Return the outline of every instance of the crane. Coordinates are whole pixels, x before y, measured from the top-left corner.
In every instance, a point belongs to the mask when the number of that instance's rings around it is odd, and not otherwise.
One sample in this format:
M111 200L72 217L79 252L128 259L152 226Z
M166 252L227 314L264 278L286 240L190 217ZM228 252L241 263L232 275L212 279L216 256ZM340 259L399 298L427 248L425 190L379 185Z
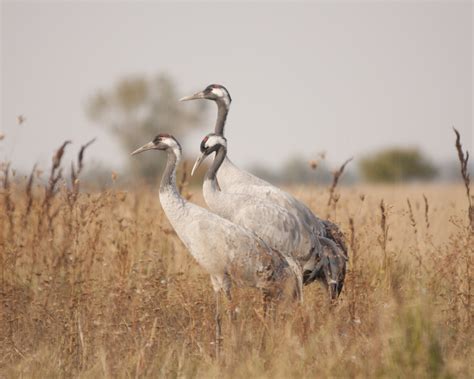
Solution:
M167 152L167 163L162 176L159 191L159 197L161 205L169 221L180 239L199 265L209 274L215 294L216 346L216 353L218 357L221 338L220 293L224 293L227 299L231 300L231 291L232 283L240 287L252 287L261 290L263 294L265 310L272 301L283 299L301 299L300 290L301 286L296 275L285 257L279 252L271 249L263 241L250 231L184 199L180 194L176 185L176 170L181 158L182 150L178 141L172 136L168 134L159 134L153 140L134 151L132 156L148 150L161 150ZM208 176L214 175L218 168L214 163L209 170Z
M219 191L216 175L205 177L203 184L203 194L206 202L213 212L227 219L252 231L259 237L271 248L284 254L290 264L294 264L295 271L300 275L302 283L302 267L314 258L314 250L320 248L318 239L311 233L307 233L296 217L277 204L246 194ZM191 176L207 156L215 152L214 163L218 169L225 159L227 150L227 142L225 138L211 133L204 137L201 144L201 154L193 165Z

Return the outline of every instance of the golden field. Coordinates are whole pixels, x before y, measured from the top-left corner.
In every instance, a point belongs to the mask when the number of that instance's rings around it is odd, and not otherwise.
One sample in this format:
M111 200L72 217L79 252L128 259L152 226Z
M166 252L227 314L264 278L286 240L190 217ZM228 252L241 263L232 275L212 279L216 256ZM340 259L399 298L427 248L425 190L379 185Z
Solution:
M14 182L4 167L1 185L0 208L0 378L106 377L110 378L171 377L267 378L366 377L469 378L474 371L473 281L474 247L468 219L468 201L462 185L355 186L336 189L335 203L328 207L329 190L322 187L288 188L290 192L306 202L320 217L328 217L340 225L346 236L350 258L345 288L336 304L330 306L324 289L316 283L304 288L304 303L278 314L275 319L264 318L260 293L253 290L233 289L239 312L234 325L224 316L222 357L220 363L214 357L214 297L208 276L196 264L175 235L161 210L156 190L143 187L125 191L111 185L107 191L89 193L66 188L61 178L45 187L36 184L35 179ZM183 192L202 205L201 189L185 187Z

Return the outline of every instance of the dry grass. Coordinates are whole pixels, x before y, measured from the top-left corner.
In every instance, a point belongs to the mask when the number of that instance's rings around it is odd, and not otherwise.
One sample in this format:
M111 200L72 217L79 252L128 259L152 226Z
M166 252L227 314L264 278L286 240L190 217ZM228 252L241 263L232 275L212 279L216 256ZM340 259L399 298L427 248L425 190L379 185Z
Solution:
M197 266L176 237L161 210L156 192L141 188L126 192L112 189L99 193L77 193L71 202L71 192L60 179L44 188L34 183L34 173L22 183L12 183L10 168L4 167L0 200L0 377L218 377L229 378L266 377L270 378L313 377L469 377L474 371L474 349L472 291L473 239L466 210L465 188L458 186L402 186L339 188L337 204L328 205L328 188L291 188L293 193L307 202L319 214L329 214L344 230L350 250L350 267L345 288L337 304L330 308L325 292L316 284L305 288L305 303L289 314L281 315L274 321L264 319L259 294L250 290L234 290L239 306L239 317L233 329L226 318L224 324L223 362L214 360L213 294L208 276ZM202 202L199 189L185 188L193 194L193 201Z

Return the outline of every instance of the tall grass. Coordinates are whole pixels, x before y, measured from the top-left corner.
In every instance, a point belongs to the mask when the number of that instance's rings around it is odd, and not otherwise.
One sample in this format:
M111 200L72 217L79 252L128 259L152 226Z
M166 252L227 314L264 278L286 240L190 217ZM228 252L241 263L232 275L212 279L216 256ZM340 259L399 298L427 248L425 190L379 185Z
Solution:
M466 189L459 186L402 186L339 188L337 200L327 204L327 189L295 188L289 189L311 206L317 214L329 213L345 232L351 260L345 288L337 304L331 306L323 289L316 284L305 288L305 303L272 319L264 318L260 294L250 290L234 290L238 311L237 322L224 321L223 359L218 363L214 356L214 298L208 277L191 258L172 230L160 208L156 189L137 188L127 192L114 189L91 193L77 191L82 163L77 163L72 183L67 183L61 172L61 158L56 153L46 188L35 181L36 169L24 180L13 180L9 164L2 167L0 206L0 377L221 377L225 378L272 377L470 377L474 371L474 347L472 291L473 236L466 210ZM202 203L199 189L186 187L184 175L182 187L196 201Z

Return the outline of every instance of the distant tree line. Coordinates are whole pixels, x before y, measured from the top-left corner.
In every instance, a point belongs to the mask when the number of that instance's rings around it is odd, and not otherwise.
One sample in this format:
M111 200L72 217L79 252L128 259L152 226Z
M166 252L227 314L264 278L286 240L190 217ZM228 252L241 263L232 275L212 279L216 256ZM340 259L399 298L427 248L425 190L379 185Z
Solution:
M417 148L401 148L395 147L382 150L371 155L365 157L360 161L359 168L363 178L370 182L386 182L390 183L411 181L414 180L431 180L438 174L438 170L434 164Z
M341 178L341 184L349 184L360 180L372 183L396 183L414 181L430 181L436 179L444 181L460 180L457 163L454 159L439 166L435 165L432 161L417 148L390 147L365 156L356 161L356 165L349 164ZM303 158L293 157L288 160L281 168L271 169L261 166L251 167L251 171L258 176L275 183L327 184L331 182L334 168L329 169L325 161L319 162L312 170L312 164ZM469 169L471 173L474 168L471 162Z
M260 165L256 166L250 167L250 171L255 175L272 183L285 184L319 184L326 185L331 183L333 178L333 171L338 167L329 168L326 162L320 158L317 160L308 160L297 156L291 158L278 169L271 169ZM357 179L353 169L348 168L344 172L341 178L341 184L351 184Z

